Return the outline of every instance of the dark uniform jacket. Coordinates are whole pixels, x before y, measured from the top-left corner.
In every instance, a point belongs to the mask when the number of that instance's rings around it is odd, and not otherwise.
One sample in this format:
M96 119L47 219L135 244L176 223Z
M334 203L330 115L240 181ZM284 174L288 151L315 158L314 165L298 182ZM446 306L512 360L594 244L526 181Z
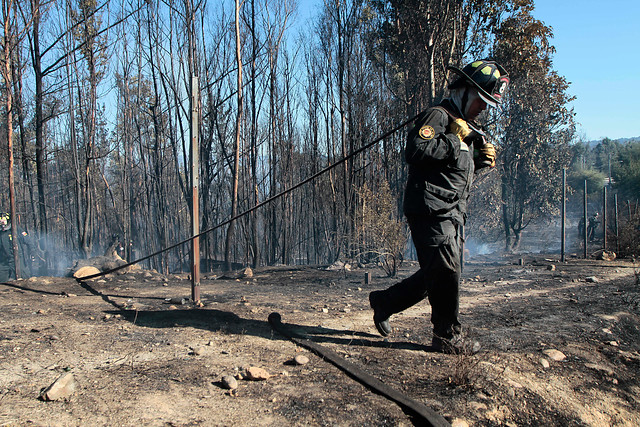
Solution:
M466 218L466 207L474 172L473 149L450 132L449 125L454 119L447 112L456 112L457 108L446 99L439 106L428 109L416 120L414 127L409 133L405 151L405 158L409 166L409 175L404 196L404 212L406 216L427 216L435 220L449 219L462 226Z
M16 274L13 252L13 240L11 230L0 230L0 283L15 278ZM30 266L31 244L27 237L27 233L19 229L18 232L19 236L18 241L20 257L19 260L21 277L26 278L31 275Z
M6 281L15 276L15 266L13 254L13 250L11 232L10 230L0 230L0 282Z

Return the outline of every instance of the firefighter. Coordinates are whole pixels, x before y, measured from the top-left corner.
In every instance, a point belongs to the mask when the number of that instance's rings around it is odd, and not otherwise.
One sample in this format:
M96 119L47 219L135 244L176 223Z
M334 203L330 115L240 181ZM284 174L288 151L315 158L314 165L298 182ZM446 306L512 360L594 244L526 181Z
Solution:
M588 219L587 235L590 242L593 242L595 238L595 233L597 229L600 224L600 219L599 214L597 211L595 214Z
M0 213L0 282L4 282L8 280L16 278L16 273L13 249L13 238L11 230L11 216L7 213ZM18 241L20 257L19 257L21 277L25 278L30 276L31 252L31 246L28 238L28 234L24 231L19 230L19 236Z
M449 86L450 95L438 105L428 109L419 115L408 135L405 152L405 159L409 167L409 174L405 189L403 210L410 228L420 267L416 273L386 289L370 292L369 297L375 326L381 335L388 336L392 331L388 318L427 298L432 306L431 322L433 326L432 351L458 353L465 348L458 317L462 243L468 197L475 170L495 166L496 149L487 140L482 128L475 121L482 111L501 102L509 82L508 74L499 64L489 59L474 61L463 68L447 67L458 76Z

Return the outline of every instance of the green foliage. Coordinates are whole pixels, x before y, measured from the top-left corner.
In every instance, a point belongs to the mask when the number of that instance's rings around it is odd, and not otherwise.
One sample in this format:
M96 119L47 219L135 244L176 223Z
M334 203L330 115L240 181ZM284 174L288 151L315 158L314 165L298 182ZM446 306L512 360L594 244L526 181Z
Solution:
M612 175L614 182L614 187L623 198L627 199L638 200L638 195L640 195L640 141L635 141L619 147L618 155L613 164L612 171Z
M582 193L584 190L584 182L587 181L587 191L588 195L596 194L600 194L605 183L606 177L604 173L594 169L583 169L579 168L570 171L567 175L567 184L573 191Z
M383 69L390 88L396 96L403 100L410 110L416 112L428 107L439 100L444 96L448 80L446 67L453 64L459 65L466 60L465 55L483 56L486 52L492 29L499 24L504 14L531 4L530 0L509 1L489 0L468 0L453 2L445 0L370 0L369 5L377 18L375 30L369 35L370 56L374 63Z
M561 170L569 164L570 158L569 142L573 139L575 132L574 114L567 104L573 99L567 92L569 83L552 68L552 56L555 50L550 44L552 29L531 16L529 8L525 8L504 21L496 31L496 43L494 49L494 58L506 68L509 73L511 81L503 107L504 116L493 129L500 138L499 158L501 177L501 191L506 248L510 250L517 248L521 231L535 218L552 215L558 210L561 191Z

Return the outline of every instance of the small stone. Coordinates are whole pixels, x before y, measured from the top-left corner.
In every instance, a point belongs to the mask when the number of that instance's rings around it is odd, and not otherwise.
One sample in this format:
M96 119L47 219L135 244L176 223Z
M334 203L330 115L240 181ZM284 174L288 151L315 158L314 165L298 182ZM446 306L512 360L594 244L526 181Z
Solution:
M203 354L204 352L204 348L200 346L197 346L192 348L193 355L199 356Z
M304 365L308 363L309 362L309 358L303 355L296 355L294 358L294 363L298 365Z
M548 265L547 268L547 270L551 271L555 271L556 270L556 266L554 265Z
M57 379L39 395L44 401L52 401L69 398L75 391L76 389L76 384L74 376L70 373L65 373Z
M617 341L609 341L608 344L615 347L618 347L619 345Z
M599 281L597 277L593 276L590 276L585 278L586 282L593 283L598 283Z
M469 427L469 426L468 422L462 419L456 418L451 422L451 426L454 427Z
M328 308L324 307L326 308L322 308L322 312L326 314L330 313L329 312Z
M543 350L543 353L553 360L556 361L563 361L566 357L563 353L558 350L554 349L545 349L547 350Z
M73 277L77 278L81 278L91 276L95 274L100 274L101 272L98 268L91 266L85 266L78 269L78 270L73 273Z
M250 367L246 369L246 379L248 380L257 381L261 381L269 379L271 376L265 369L257 367Z
M224 375L221 380L221 383L224 388L231 390L237 389L238 385L236 378L230 375Z
M544 369L548 369L550 366L550 364L548 360L544 358L541 358L539 361L542 366Z

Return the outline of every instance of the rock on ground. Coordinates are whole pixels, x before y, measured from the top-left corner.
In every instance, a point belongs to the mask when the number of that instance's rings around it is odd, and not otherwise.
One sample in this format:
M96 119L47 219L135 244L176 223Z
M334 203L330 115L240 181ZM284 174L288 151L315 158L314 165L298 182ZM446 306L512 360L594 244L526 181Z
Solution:
M74 376L70 373L66 373L62 375L41 393L40 397L44 400L48 401L52 401L69 398L75 391L76 389L76 382Z
M269 379L271 376L265 369L257 367L250 367L246 369L246 372L245 379L255 381L261 381Z

